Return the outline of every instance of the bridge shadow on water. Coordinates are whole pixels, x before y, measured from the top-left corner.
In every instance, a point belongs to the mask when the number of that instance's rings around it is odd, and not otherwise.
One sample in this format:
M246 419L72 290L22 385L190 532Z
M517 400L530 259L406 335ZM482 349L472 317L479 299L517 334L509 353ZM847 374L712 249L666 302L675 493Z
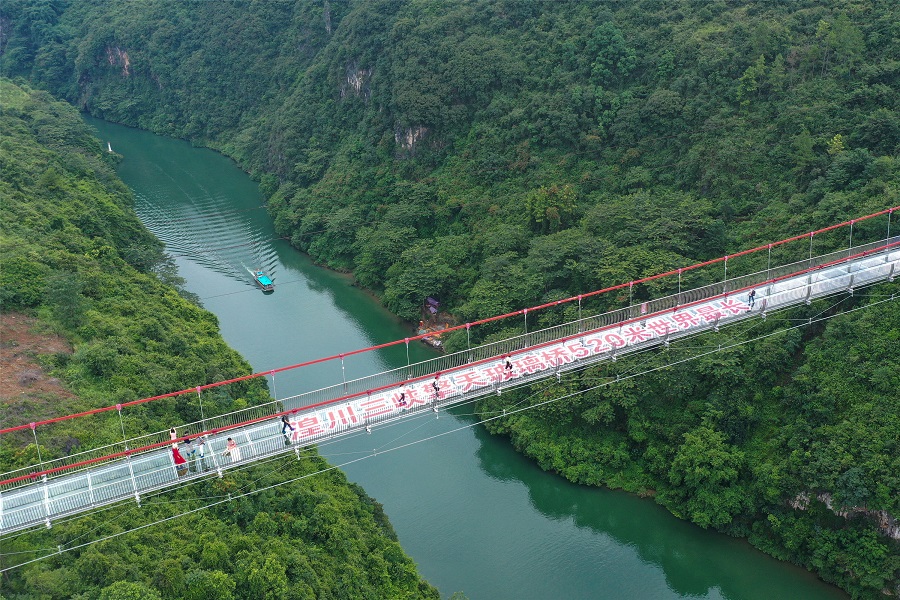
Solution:
M748 542L702 528L686 521L674 519L670 513L651 499L620 491L575 484L554 473L545 472L534 462L515 451L507 439L501 443L483 427L473 427L474 435L481 444L476 454L482 471L494 479L525 487L531 506L550 520L569 521L577 528L612 538L616 544L633 549L643 563L656 565L662 570L667 585L676 594L683 597L766 598L792 597L815 590L817 598L847 598L842 591L821 581L802 568L781 564L773 568L778 561L753 548ZM474 423L475 417L456 415L461 421ZM607 560L597 556L598 569Z

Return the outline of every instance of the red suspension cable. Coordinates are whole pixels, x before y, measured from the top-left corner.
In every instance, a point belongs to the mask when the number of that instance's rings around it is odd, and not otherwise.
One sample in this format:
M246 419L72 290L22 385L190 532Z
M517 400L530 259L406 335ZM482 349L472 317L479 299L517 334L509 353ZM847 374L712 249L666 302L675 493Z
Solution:
M691 306L785 280L873 254L888 249L900 247L900 242L895 242L856 254L780 276L749 286L691 302L627 320L617 324L619 327L648 319L669 312L674 312ZM349 394L298 408L282 411L233 424L174 439L177 442L206 435L213 435L274 419L282 416L335 404L397 387L397 384L389 384L364 391ZM89 459L0 481L0 486L27 480L35 480L41 477L101 462L141 453L171 444L173 439L140 447ZM591 330L570 336L545 342L528 348L529 352L547 346L590 335ZM494 356L442 371L445 374L479 365L496 361L498 357ZM409 379L402 385L407 386L411 383L432 378L432 374ZM526 351L510 352L510 356Z
M775 242L666 272L533 307L482 319L473 322L444 329L441 333L446 333L525 314L529 312L577 301L671 276L738 257L769 249L795 241L812 237L816 235L900 210L900 205L881 211ZM132 406L221 386L339 359L345 357L381 349L421 339L433 334L428 333L317 359L225 380L193 387L178 391L121 403L123 407ZM117 406L113 405L72 414L1 429L0 435L100 413L115 410Z

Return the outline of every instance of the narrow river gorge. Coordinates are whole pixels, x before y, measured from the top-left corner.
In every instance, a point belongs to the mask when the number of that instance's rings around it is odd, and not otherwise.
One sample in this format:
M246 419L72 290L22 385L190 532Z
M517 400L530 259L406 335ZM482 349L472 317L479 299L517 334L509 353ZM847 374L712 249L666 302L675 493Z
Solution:
M448 596L460 590L473 600L511 598L845 598L844 594L801 569L772 559L745 543L680 521L650 500L619 492L574 485L539 468L513 451L506 439L489 436L465 406L435 418L434 414L319 447L321 452L384 506L404 549L417 563L421 574ZM317 267L276 235L256 184L230 160L212 151L190 147L188 143L88 118L102 140L123 157L118 173L135 194L137 211L145 225L166 243L187 286L218 319L224 338L259 372L406 337L410 330L343 275ZM275 387L279 398L340 382L341 373L331 368L297 370L276 376ZM350 378L406 364L406 350L401 345L378 354L367 353L348 366ZM274 278L276 293L265 296L254 286L247 269L263 268ZM433 356L429 347L410 345L412 361Z

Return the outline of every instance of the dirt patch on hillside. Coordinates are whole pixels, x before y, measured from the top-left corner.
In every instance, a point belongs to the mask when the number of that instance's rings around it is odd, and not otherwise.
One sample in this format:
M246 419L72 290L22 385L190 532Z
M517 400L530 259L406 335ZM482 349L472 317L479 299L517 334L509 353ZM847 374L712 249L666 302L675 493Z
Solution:
M0 313L0 401L9 408L42 397L70 398L74 397L62 384L59 380L48 375L37 360L37 356L58 353L72 353L72 349L66 340L52 333L41 333L36 330L36 320L20 313Z

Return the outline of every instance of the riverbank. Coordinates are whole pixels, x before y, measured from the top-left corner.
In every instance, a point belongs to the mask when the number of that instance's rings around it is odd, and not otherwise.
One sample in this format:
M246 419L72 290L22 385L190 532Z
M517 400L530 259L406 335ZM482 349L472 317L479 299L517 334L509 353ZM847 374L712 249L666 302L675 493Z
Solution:
M386 428L320 448L321 453L382 504L405 551L415 560L422 575L446 594L462 589L470 598L625 597L738 597L763 600L774 597L845 597L805 571L773 560L741 542L676 519L660 506L626 494L571 484L538 468L534 462L516 453L508 442L481 429L466 406L454 411ZM275 241L263 250L274 260L279 291L267 297L220 266L227 256L212 260L204 254L183 252L175 259L189 286L218 317L225 339L247 357L256 372L408 337L409 325L396 319L361 289L349 286L345 275L319 268L283 241ZM213 249L242 242L248 230L261 239L273 238L271 221L258 211L243 211L257 204L259 191L228 159L178 141L91 120L117 148L128 148L119 174L136 192L139 211L152 223L182 219L191 206L216 207L223 214L214 227L192 229L190 240ZM402 344L378 353L346 357L346 379L407 365L406 349ZM310 370L292 379L280 372L273 382L279 397L340 383L342 372ZM424 345L410 344L412 362L434 356ZM187 247L173 236L170 248ZM259 342L259 330L268 332L265 343ZM173 181L171 187L159 188L162 179Z
M3 364L21 369L17 383L35 394L34 403L0 402L0 422L16 424L52 409L53 417L170 391L248 373L251 366L221 339L216 317L186 300L154 273L167 262L160 243L143 227L134 212L133 196L115 174L106 145L96 140L73 107L0 79L3 97L22 100L5 106L0 118L5 145L0 226L7 250L0 259ZM0 585L3 597L63 599L75 597L214 598L288 597L389 597L438 598L438 591L419 577L414 564L403 551L380 505L312 450L303 455L201 481L164 494L70 518L4 539L0 565L4 572ZM27 430L32 441L2 436L0 467L3 472L121 441L124 432L160 431L202 413L191 398L124 415L106 413L90 415ZM218 414L269 400L264 381L248 381L203 399L205 415ZM58 340L37 334L40 330L58 332ZM278 495L259 493L278 486Z

